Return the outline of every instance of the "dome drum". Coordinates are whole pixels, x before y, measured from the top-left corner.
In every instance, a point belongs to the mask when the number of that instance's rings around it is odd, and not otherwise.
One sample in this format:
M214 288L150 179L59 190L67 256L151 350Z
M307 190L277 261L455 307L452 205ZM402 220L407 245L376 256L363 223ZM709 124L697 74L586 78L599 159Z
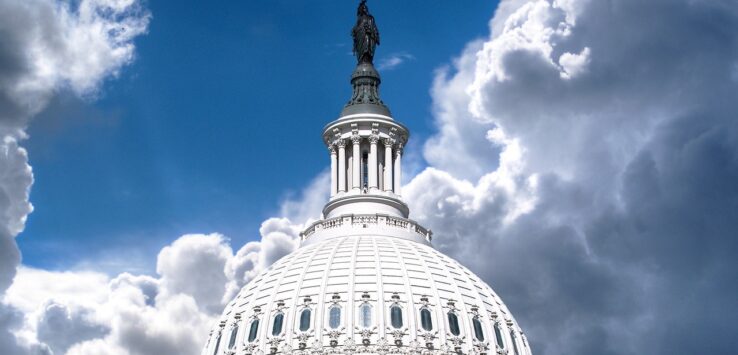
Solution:
M340 215L352 213L365 214L377 213L386 214L401 218L407 218L409 214L409 207L393 193L386 191L376 191L371 194L361 191L352 191L336 197L328 202L323 209L323 215L327 218L332 218Z
M308 227L300 234L302 245L308 245L326 239L344 237L348 235L383 236L394 237L430 245L432 240L432 231L425 228L413 220L384 214L374 213L376 214L349 214L317 221L312 224Z

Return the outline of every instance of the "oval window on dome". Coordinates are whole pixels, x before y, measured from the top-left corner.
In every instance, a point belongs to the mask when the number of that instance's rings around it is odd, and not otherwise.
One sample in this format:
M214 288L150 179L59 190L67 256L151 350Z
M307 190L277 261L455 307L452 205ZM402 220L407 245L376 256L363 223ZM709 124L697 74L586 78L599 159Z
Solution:
M222 335L222 332L219 332L217 336L215 341L215 345L213 355L217 355L218 353L219 348Z
M448 312L448 315L449 329L452 335L456 336L460 335L460 329L459 325L458 316L453 312Z
M500 328L500 322L496 322L494 326L495 335L496 341L497 344L500 349L504 349L505 347L502 332Z
M234 324L234 325L231 331L228 347L229 350L234 348L236 344L236 338L238 331L238 324Z
M249 331L248 340L248 342L251 342L255 341L258 334L259 320L260 319L256 319L252 321Z
M299 330L304 332L310 329L311 317L311 310L308 308L306 308L301 312L299 326Z
M420 310L421 326L425 331L431 331L433 330L433 326L431 314L430 310L427 308L423 308Z
M341 323L341 310L340 306L334 305L330 307L329 312L329 327L332 329L337 329L340 327Z
M365 303L360 306L359 312L360 314L359 320L360 322L360 326L364 328L370 328L372 324L372 307L369 303Z
M275 315L273 320L272 335L275 336L279 336L282 332L283 327L284 315L284 314L280 312Z
M512 331L510 333L512 342L514 353L514 355L520 355L517 343L517 337L514 330L510 330Z
M482 323L479 317L474 317L473 320L473 325L475 337L480 342L485 340Z
M393 328L398 329L402 328L403 326L402 310L400 306L396 305L394 305L390 307L390 312L391 324Z

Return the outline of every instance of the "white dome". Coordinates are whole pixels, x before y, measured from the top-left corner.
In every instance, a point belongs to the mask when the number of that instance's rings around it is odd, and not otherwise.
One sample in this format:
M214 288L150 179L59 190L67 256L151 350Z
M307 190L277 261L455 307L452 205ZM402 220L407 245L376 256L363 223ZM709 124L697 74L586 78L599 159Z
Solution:
M211 332L202 355L329 354L495 354L530 355L531 351L523 333L508 310L491 288L459 263L432 248L431 232L408 218L410 210L401 197L403 151L409 136L409 130L389 116L389 111L379 97L379 76L371 62L374 46L364 46L357 52L356 44L379 35L363 0L358 11L357 26L353 29L355 51L360 62L351 79L353 94L341 117L324 127L322 137L330 153L330 198L323 210L324 219L314 223L301 234L302 244L298 250L280 260L243 288L239 294L226 308L220 321ZM372 30L368 37L360 37L367 29Z
M425 244L417 241L385 236L326 237L301 248L280 260L243 288L239 295L226 307L220 323L213 330L202 355L291 353L308 354L392 353L411 354L485 353L530 354L526 338L506 307L492 289L462 265ZM422 324L421 318L429 315L431 323ZM391 314L396 306L394 323ZM459 326L453 325L455 317Z

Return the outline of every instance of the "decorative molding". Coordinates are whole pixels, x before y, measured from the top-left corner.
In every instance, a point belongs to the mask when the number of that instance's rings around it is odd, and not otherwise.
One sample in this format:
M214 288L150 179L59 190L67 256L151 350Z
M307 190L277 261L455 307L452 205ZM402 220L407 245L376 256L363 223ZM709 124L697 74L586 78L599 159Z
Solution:
M346 105L347 106L362 104L374 104L386 107L380 97L379 88L381 82L378 74L372 67L371 70L359 70L357 66L357 70L352 75L351 83L352 85L352 96Z
M260 306L259 307L258 305L253 307L253 312L250 318L252 321L260 318L262 314L262 310ZM240 314L239 314L236 316L240 318Z
M371 123L371 134L374 135L378 135L379 133L380 123L376 122L372 122L374 123Z

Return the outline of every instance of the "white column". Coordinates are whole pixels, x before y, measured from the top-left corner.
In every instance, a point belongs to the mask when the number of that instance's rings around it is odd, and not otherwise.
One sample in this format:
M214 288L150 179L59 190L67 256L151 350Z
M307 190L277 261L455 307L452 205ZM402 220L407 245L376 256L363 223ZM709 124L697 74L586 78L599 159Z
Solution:
M395 153L394 172L394 193L401 196L401 162L402 152L403 146L402 148L402 143L398 143L397 148Z
M339 139L336 143L339 149L338 154L338 192L346 192L346 162L345 149L346 141L343 139Z
M392 178L393 180L392 157L392 151L393 139L386 139L383 141L385 146L384 177L384 190L389 192L393 190L392 188L393 183Z
M370 145L369 159L368 166L368 186L370 190L378 188L378 169L377 148L377 144L379 140L379 136L375 134L369 137Z
M335 196L337 193L337 158L335 146L332 143L329 148L330 153L331 181L331 197Z
M361 188L361 173L360 169L361 167L360 144L361 138L358 134L354 134L351 138L353 145L353 155L352 159L353 163L352 170L352 188L358 192Z

